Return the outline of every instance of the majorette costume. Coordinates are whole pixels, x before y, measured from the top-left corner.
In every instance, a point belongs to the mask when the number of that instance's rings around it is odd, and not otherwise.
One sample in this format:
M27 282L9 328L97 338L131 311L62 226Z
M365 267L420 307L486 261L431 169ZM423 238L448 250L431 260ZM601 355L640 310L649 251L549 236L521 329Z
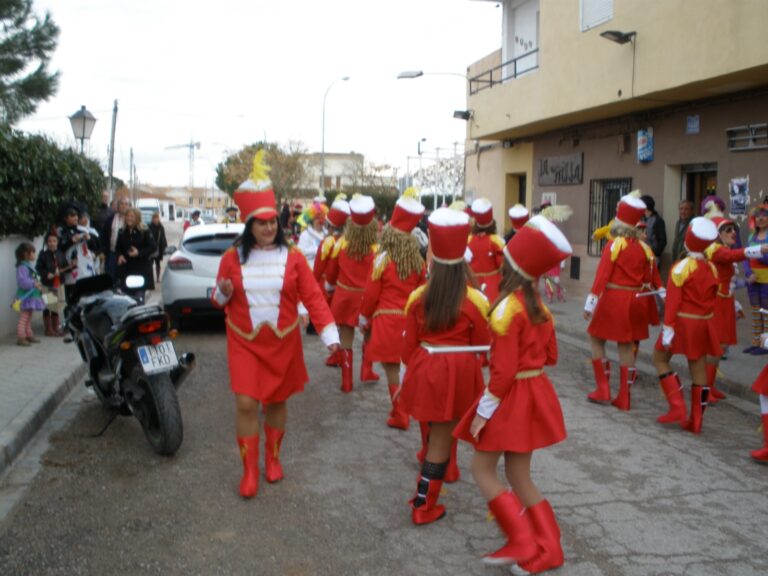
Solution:
M751 457L759 463L768 463L768 366L765 366L754 383L751 389L759 395L760 401L762 428L764 439L764 447L760 449L750 452Z
M629 344L647 339L649 335L648 303L644 297L637 297L652 281L652 271L655 266L655 257L650 247L637 238L618 236L609 241L603 250L591 291L586 300L584 310L593 316L586 332L598 340ZM635 228L645 211L645 204L634 194L623 196L618 204L614 225ZM587 396L589 400L595 402L607 402L611 401L610 376L610 363L606 357L591 360L597 388ZM636 377L636 369L632 366L620 366L620 391L613 403L618 409L630 410L630 388Z
M301 233L299 238L298 247L306 257L311 269L314 269L314 262L319 251L320 246L326 236L324 229L318 232L314 228L312 224L316 219L325 222L329 210L325 204L316 199L302 213L300 219L307 225Z
M401 403L405 411L422 423L437 422L449 422L460 419L484 389L480 360L475 352L439 353L439 349L448 346L486 346L490 340L487 324L488 300L480 291L468 286L455 325L437 332L428 331L425 325L425 301L427 285L419 288L412 293L406 307L406 326L402 347L402 362L407 366L402 384ZM440 208L431 214L428 221L430 242L434 262L449 265L462 265L470 229L468 214L447 208ZM416 496L411 502L413 523L423 524L435 521L444 515L445 508L437 503L449 462L435 463L424 459ZM438 353L429 353L428 347L435 349Z
M565 424L558 397L544 370L544 365L554 365L557 360L557 345L553 321L546 307L547 321L535 324L529 319L522 288L502 298L490 314L491 340L491 376L486 390L458 424L454 433L459 438L471 443L477 451L526 453L560 442L566 438ZM484 558L487 563L496 564L518 562L528 572L537 572L560 566L563 561L559 529L551 505L545 499L525 510L513 492L503 492L488 503L491 512L508 540L506 546ZM537 214L505 246L504 254L512 268L535 285L539 277L572 253L570 244L557 226L544 217ZM477 439L470 434L470 427L476 414L487 420Z
M468 247L469 251L467 259L479 285L483 287L483 291L492 304L498 296L501 277L501 267L503 263L503 255L504 241L496 233L476 232L469 236ZM491 228L494 223L492 205L490 201L484 198L480 198L473 201L471 205L471 213L474 218L477 229Z
M350 237L364 234L366 227L374 226L375 205L371 196L354 196L349 202L351 215L346 225L346 231L336 244L326 270L326 289L333 294L331 308L336 323L341 326L356 327L358 323L365 285L370 273L378 245L374 242L365 247L365 254L350 255ZM353 388L353 349L342 349L342 380L341 391L350 393ZM373 373L363 345L360 380L377 380L379 376Z
M519 231L529 220L529 211L521 204L517 204L508 210L508 214L512 227L515 232Z
M382 250L376 256L371 274L365 288L360 320L360 326L370 325L371 334L367 349L370 361L399 365L401 360L402 338L406 323L405 307L411 293L425 282L426 270L415 239L410 233L420 220L426 208L415 198L405 195L397 200L389 226L382 237ZM399 384L390 382L389 389L392 407L387 424L391 427L407 430L409 423L408 415L402 409L399 401L393 400ZM390 241L413 244L410 253L416 258L410 265L416 265L419 269L409 270L405 262L398 262L394 259L407 253L391 254L383 250Z
M303 302L325 345L339 342L338 332L327 304L302 253L296 248L277 247L263 248L255 245L244 262L242 246L230 248L222 258L211 300L215 306L224 308L226 315L227 351L231 389L236 394L251 397L267 405L285 401L292 395L302 391L308 379L304 361L297 309L299 302ZM274 194L261 151L256 155L252 175L234 192L234 199L240 210L241 217L247 224L244 234L249 234L252 219L269 220L277 216ZM258 489L258 435L238 439L244 466L244 473L239 492L245 497L255 496ZM279 461L279 451L284 432L265 425L265 453L267 481L276 481L283 477ZM228 298L217 288L225 279L233 283L233 291Z
M718 357L722 355L714 312L719 284L715 267L703 254L718 235L717 228L711 220L698 216L692 220L686 232L684 245L689 255L674 264L669 274L663 327L655 346L657 350L667 350L672 354L684 354L689 361L699 359L707 355ZM709 386L693 382L691 392L691 418L686 422L686 408L678 375L673 372L660 375L661 386L670 405L670 411L656 419L661 423L679 423L686 429L696 434L700 433L704 409L707 405Z
M746 278L754 277L754 281L747 285L751 310L752 332L751 344L743 352L757 355L768 354L768 350L763 349L760 345L760 335L766 331L768 327L760 310L768 307L768 255L760 255L759 257L746 260L743 265L744 273ZM754 210L749 219L749 223L751 231L747 241L748 246L760 246L768 242L768 230L757 228L756 220L758 216L768 216L768 204L762 204Z

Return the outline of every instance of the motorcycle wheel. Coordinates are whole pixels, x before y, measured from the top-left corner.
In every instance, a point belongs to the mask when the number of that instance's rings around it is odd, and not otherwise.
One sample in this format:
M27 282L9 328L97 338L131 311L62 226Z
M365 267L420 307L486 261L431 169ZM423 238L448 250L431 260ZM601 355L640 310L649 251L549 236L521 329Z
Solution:
M158 455L171 456L177 451L183 441L183 427L179 404L174 387L168 373L146 375L138 365L133 372L134 382L144 390L144 395L139 406L134 407L134 412L141 425L145 435L152 448Z

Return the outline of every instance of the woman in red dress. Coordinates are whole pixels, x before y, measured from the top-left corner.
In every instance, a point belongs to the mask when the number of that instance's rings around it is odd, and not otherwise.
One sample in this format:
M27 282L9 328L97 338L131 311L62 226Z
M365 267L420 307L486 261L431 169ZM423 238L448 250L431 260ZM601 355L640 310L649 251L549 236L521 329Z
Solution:
M554 365L557 360L557 343L551 314L542 303L537 288L538 278L573 252L561 230L543 216L537 215L515 234L504 249L505 263L500 296L490 313L491 336L490 379L486 390L457 426L455 435L475 446L472 471L479 488L499 526L509 540L501 549L483 558L487 564L519 564L525 571L536 573L560 566L563 562L559 528L553 511L530 477L532 451L563 441L567 435L558 396L544 370L544 365ZM504 455L506 478L513 491L499 480L497 472L498 460Z
M342 362L342 392L349 393L353 388L353 345L355 329L358 324L366 281L370 275L373 261L377 249L377 224L374 219L375 207L372 197L366 196L354 196L350 202L351 217L346 224L344 235L336 244L326 271L326 289L333 294L331 308L335 320L340 330ZM366 371L365 342L363 346L360 380L376 380L379 376L371 372L370 365Z
M243 233L222 257L212 298L214 304L226 312L227 352L231 388L235 395L237 439L244 468L239 490L242 498L256 497L259 483L259 403L264 404L265 466L267 482L278 482L284 475L279 459L280 446L284 436L287 411L286 401L291 396L302 391L308 378L304 362L298 315L298 303L303 302L324 343L332 350L338 348L338 333L328 306L302 253L288 244L278 223L274 196L260 152L256 157L251 177L239 187L233 197L246 224Z
M383 232L379 251L374 261L372 272L366 284L359 324L364 331L370 331L371 335L367 350L371 361L382 362L387 379L392 406L387 423L390 427L407 430L409 426L409 415L403 410L395 396L400 384L399 375L403 331L405 327L405 307L410 294L425 282L425 265L420 253L418 244L411 232L420 220L425 208L416 198L404 195L396 203L391 220Z
M471 214L475 222L472 234L469 238L468 245L469 252L468 259L470 267L482 290L492 304L498 296L498 289L501 278L501 268L503 261L504 240L496 234L496 224L493 218L493 207L490 201L484 198L480 198L473 201L471 205Z
M692 220L686 232L684 246L689 255L673 265L667 282L664 322L653 353L653 359L663 391L670 405L670 411L656 419L661 423L678 423L685 429L697 434L701 431L704 410L707 404L709 390L705 365L707 356L721 356L720 337L714 313L719 285L715 266L705 258L704 252L718 236L717 227L710 219L698 217ZM690 418L686 420L686 407L679 378L669 365L672 354L683 354L687 358L692 380Z
M752 386L752 391L759 394L763 434L764 440L764 447L750 452L750 456L757 462L763 464L768 464L768 366L765 366Z
M636 227L645 211L645 204L633 193L623 197L618 204L616 216L610 230L612 238L604 248L591 291L586 300L583 317L590 322L587 331L591 338L593 372L596 380L596 389L587 396L589 401L603 403L611 401L610 374L610 363L606 356L605 341L613 341L617 343L620 365L620 390L612 404L622 410L630 410L630 388L636 377L634 344L648 338L648 304L644 297L637 297L651 281L653 269L656 265L654 255L650 247L641 241Z
M452 433L456 423L482 391L483 383L480 360L474 351L452 350L446 347L484 346L490 342L486 319L488 301L481 292L469 286L471 273L464 259L469 228L469 215L447 208L440 208L431 214L428 221L430 242L433 255L429 281L411 294L406 307L406 326L402 350L402 361L406 366L400 398L404 410L421 423L431 423L426 452L417 483L417 493L410 502L413 522L418 525L436 521L445 514L445 507L437 503L448 465L453 442Z

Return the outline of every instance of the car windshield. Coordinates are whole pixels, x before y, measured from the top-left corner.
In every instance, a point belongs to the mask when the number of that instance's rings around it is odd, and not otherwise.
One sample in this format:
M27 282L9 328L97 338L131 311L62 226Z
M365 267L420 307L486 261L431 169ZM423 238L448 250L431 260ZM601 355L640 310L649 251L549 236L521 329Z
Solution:
M234 233L221 233L213 235L199 235L184 241L183 245L185 250L193 254L199 255L220 256L232 245L238 234Z

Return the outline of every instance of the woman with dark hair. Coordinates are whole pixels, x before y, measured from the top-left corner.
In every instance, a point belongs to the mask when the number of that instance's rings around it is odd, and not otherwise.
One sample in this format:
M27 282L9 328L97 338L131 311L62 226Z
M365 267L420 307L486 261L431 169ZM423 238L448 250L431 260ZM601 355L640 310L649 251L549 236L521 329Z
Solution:
M226 312L227 352L231 389L235 395L237 439L244 469L239 489L242 498L256 497L259 483L259 405L264 404L265 468L267 481L272 483L283 479L283 471L279 458L281 444L285 433L288 398L302 391L308 378L303 355L298 308L300 302L304 304L324 344L332 351L338 348L338 332L324 297L302 253L288 244L283 229L278 223L274 196L260 150L256 157L250 178L239 187L234 196L245 224L244 232L222 257L211 301Z
M167 245L167 240L165 231L159 212L152 213L151 221L148 227L156 245L156 252L152 255L151 259L154 264L155 272L157 281L160 282L160 275L161 265Z
M416 495L411 499L412 521L417 525L431 523L445 515L445 507L437 503L449 464L453 440L452 433L457 422L482 392L483 382L480 359L475 351L463 351L460 347L488 345L490 339L487 323L488 300L481 292L470 286L472 274L463 257L469 232L469 217L466 213L441 207L431 214L428 222L432 262L428 282L414 291L409 298L406 307L406 324L402 347L402 361L406 366L400 399L403 409L422 424L430 424L426 452L418 479Z
M504 258L502 252L504 245L504 241L496 232L496 223L493 217L493 207L490 201L484 198L480 198L473 201L471 205L471 212L474 219L474 226L468 242L468 253L469 264L482 290L492 304L498 296L499 284L501 280L501 268Z

